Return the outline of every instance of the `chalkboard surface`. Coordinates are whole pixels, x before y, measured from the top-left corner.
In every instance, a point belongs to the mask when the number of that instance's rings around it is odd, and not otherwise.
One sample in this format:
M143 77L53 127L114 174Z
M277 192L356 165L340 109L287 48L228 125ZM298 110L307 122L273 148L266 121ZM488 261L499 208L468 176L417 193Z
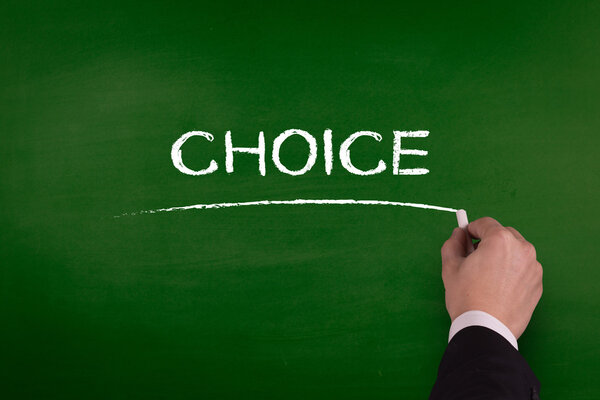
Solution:
M118 2L4 1L0 7L0 123L0 250L0 389L2 398L303 398L424 399L430 391L447 338L449 319L445 311L439 249L457 222L451 212L405 207L352 205L277 205L133 214L138 211L210 203L305 199L355 199L421 203L468 210L471 220L488 214L520 230L536 247L544 269L544 295L519 346L540 380L544 399L588 399L598 396L600 367L598 292L600 77L600 8L598 2L362 2ZM278 171L271 158L274 139L287 129L305 130L319 143L315 167L296 177ZM427 138L406 138L406 147L428 151L427 156L402 156L401 168L428 168L426 175L393 175L392 168L393 131L429 131ZM338 152L342 142L356 131L376 131L383 139L359 138L352 146L353 165L366 170L385 160L389 169L379 174L360 177L342 168ZM220 169L202 176L185 175L172 164L172 144L188 131L209 131L215 140L192 137L182 149L183 159L191 169L203 169L213 158ZM230 130L235 147L256 147L262 130L266 148L266 175L259 174L257 155L235 153L234 173L225 170L225 133ZM309 146L296 135L281 145L281 162L296 171L304 166ZM324 171L323 132L331 130L334 159L330 176Z

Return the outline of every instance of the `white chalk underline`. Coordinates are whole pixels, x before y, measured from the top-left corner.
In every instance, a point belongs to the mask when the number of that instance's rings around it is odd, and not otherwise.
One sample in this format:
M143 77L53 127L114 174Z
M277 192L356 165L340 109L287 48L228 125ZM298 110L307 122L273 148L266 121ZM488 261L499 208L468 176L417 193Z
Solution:
M180 211L196 209L213 209L246 206L286 205L358 205L381 206L398 206L449 212L455 213L457 209L446 207L418 203L402 202L379 200L365 200L343 199L297 199L293 200L265 200L241 202L230 202L206 204L197 204L185 206L178 206L127 213L115 217L145 214L152 214L165 212Z

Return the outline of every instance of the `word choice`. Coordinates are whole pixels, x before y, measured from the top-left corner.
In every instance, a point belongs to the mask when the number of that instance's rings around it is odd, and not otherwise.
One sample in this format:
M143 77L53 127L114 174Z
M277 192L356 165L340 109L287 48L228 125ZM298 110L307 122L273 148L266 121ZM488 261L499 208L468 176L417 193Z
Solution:
M272 160L276 168L282 173L295 176L304 174L312 169L317 159L318 149L317 139L306 131L295 129L290 129L283 132L273 140L272 155ZM400 169L400 156L425 156L429 153L425 150L402 148L402 138L424 138L429 135L429 131L393 131L392 174L397 175L423 175L428 173L429 169L421 168ZM379 133L370 131L360 131L352 134L343 141L339 149L339 159L342 167L352 174L364 176L379 174L387 169L387 163L380 159L374 169L362 170L353 165L351 158L351 147L354 141L360 137L370 137L379 142L383 139ZM201 137L211 142L215 139L212 134L202 131L191 131L184 134L172 145L171 154L173 165L184 174L197 176L211 174L219 168L217 162L213 159L205 169L193 170L184 165L182 158L182 147L187 140L195 136ZM231 131L227 131L225 137L225 169L227 173L234 173L234 153L241 153L256 154L258 158L258 170L262 176L266 176L265 155L266 151L264 133L258 133L258 147L233 147ZM302 137L308 144L307 161L302 168L294 170L288 168L280 160L280 148L286 140L295 135ZM332 130L326 129L323 135L323 154L326 174L330 175L333 168Z

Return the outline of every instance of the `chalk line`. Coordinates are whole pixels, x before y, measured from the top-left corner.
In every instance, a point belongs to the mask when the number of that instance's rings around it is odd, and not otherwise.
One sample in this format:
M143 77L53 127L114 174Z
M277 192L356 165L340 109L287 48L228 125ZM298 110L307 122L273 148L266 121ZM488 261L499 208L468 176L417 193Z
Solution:
M144 214L149 214L196 209L213 209L246 206L286 205L359 205L382 206L396 206L435 210L455 213L457 209L446 207L417 203L388 201L380 200L365 200L343 199L296 199L294 200L266 200L242 202L213 203L211 204L197 204L185 206L179 206L149 210L144 210L130 213L126 213L119 216L113 216L116 218L123 216L130 216Z

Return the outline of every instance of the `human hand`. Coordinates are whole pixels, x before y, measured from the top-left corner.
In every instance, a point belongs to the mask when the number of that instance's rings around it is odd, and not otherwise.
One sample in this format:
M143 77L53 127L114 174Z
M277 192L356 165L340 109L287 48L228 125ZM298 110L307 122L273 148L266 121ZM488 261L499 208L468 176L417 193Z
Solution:
M467 255L467 236L461 228L455 228L451 236L444 244L441 250L442 256L442 277L445 288L446 306L452 321L466 311L477 310L486 312L499 320L510 329L515 337L519 338L526 328L534 310L542 294L542 266L536 259L536 252L534 246L527 242L519 232L513 228L503 226L493 218L485 217L468 224L468 232L475 238L481 240L473 253Z

